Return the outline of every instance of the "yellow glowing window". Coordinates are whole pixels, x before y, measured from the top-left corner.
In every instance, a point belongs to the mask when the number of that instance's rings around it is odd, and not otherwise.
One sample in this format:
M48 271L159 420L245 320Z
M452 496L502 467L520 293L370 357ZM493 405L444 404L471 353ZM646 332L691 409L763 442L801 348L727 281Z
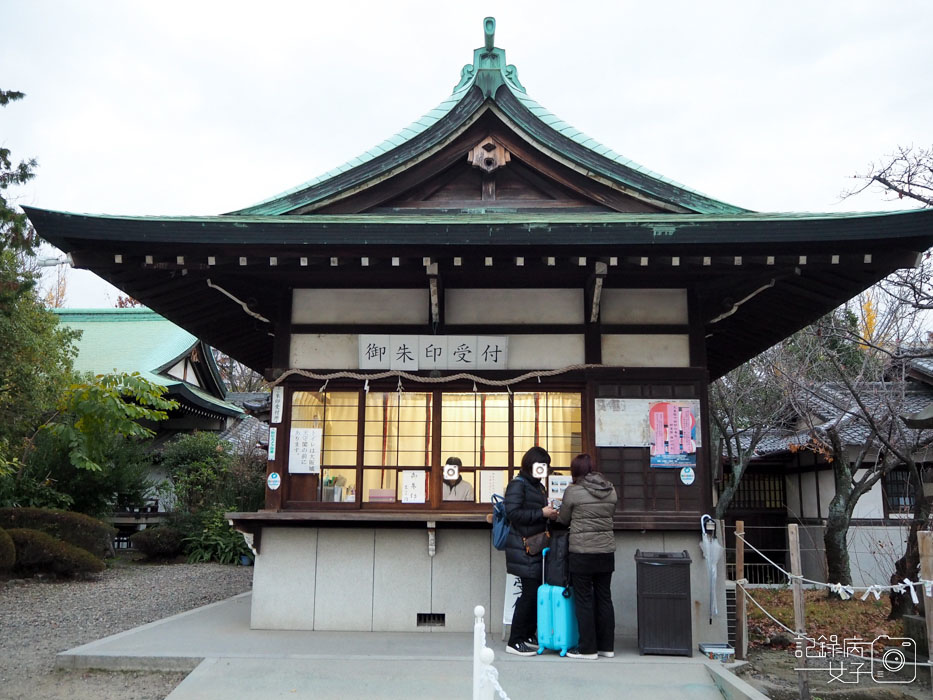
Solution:
M359 397L358 392L317 392L295 391L292 397L292 428L321 428L323 432L321 464L325 466L355 466L357 458L358 408Z
M364 467L380 467L425 468L431 466L432 444L433 395L428 393L390 391L392 392L371 392L366 396L364 435Z
M471 393L444 393L442 399L442 424L441 453L443 459L453 456L460 457L464 468L508 467L509 399L509 393Z
M569 468L570 462L582 449L582 423L581 394L569 392L534 392L530 393L515 393L514 398L514 463L517 468L525 451L536 444L543 447L550 453L552 466L556 468Z

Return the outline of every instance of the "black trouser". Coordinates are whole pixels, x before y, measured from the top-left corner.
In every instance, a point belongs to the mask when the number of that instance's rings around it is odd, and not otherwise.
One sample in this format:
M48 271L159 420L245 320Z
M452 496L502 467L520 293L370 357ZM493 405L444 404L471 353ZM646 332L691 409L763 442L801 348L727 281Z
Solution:
M515 604L512 619L510 635L508 645L513 647L517 642L524 641L536 636L537 620L537 590L542 582L541 578L530 578L521 577L521 594Z
M600 651L614 651L614 612L610 588L612 571L601 573L571 573L579 632L579 642L578 647L581 653L591 654Z

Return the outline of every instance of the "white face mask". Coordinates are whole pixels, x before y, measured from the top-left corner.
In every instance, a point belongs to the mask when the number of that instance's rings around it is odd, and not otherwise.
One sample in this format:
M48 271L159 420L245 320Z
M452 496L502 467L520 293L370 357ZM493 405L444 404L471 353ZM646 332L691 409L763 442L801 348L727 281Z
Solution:
M540 479L544 478L546 476L548 467L547 463L541 462L536 462L532 464L532 474L535 478Z

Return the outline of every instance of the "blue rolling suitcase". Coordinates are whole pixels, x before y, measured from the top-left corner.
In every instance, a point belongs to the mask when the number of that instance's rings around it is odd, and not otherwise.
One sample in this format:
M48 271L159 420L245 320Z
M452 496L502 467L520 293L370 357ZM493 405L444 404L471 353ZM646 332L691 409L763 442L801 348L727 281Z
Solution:
M568 650L578 645L579 633L573 598L569 588L542 583L537 592L537 627L538 655L546 649L558 650L561 656L565 656ZM542 566L543 570L549 548L545 548L542 553ZM541 580L545 580L544 571Z

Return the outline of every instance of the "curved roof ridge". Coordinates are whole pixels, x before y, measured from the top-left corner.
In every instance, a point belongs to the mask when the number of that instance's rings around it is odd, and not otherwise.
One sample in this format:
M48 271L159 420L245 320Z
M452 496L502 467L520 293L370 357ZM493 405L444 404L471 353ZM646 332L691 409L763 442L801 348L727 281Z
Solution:
M743 213L749 210L716 199L655 172L620 154L572 126L529 97L519 81L517 68L506 61L505 50L494 46L495 19L487 16L484 21L485 43L474 51L473 62L462 67L460 80L449 97L418 119L364 153L308 181L244 208L229 212L228 215L279 215L298 210L321 200L326 200L366 182L418 156L436 144L439 134L463 124L470 114L475 114L489 102L496 104L509 114L503 103L501 89L505 87L514 113L518 110L520 128L539 145L553 150L585 170L614 182L632 193L640 193L649 200L699 214L726 213ZM429 135L396 158L385 157L383 164L372 162L397 150L428 131L449 115L448 124L436 134ZM367 165L359 172L334 181L338 177ZM478 89L472 104L465 98ZM563 153L562 146L577 152ZM529 120L522 110L532 116Z

